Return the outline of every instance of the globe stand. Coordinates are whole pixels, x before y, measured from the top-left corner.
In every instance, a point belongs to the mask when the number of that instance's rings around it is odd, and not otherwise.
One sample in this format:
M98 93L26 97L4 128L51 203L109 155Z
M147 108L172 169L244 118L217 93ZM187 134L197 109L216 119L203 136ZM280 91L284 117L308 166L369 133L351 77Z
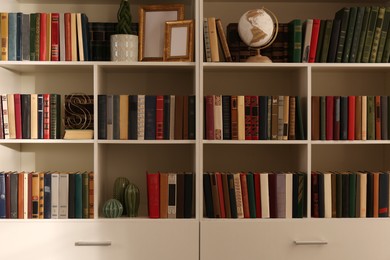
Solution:
M253 56L248 57L248 60L247 58L246 62L261 63L272 63L272 61L269 57L265 56L262 56L260 53L260 48L256 48L255 51L256 49L257 54Z

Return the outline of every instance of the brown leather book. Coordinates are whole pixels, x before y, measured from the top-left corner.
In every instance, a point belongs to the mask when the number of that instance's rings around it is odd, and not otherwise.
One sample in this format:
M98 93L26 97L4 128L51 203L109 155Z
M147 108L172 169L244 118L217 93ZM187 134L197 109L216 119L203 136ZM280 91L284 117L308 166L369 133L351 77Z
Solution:
M312 125L311 129L312 133L312 140L319 140L320 138L320 97L318 96L312 96Z
M248 189L247 182L246 173L241 173L240 176L241 183L242 197L243 204L244 218L250 218L249 200L248 193Z
M271 136L272 140L277 140L278 138L278 100L278 96L272 96L272 100L271 122L272 126L271 127Z
M29 219L33 218L33 209L32 192L32 173L29 173L28 176L28 217Z
M231 96L231 126L232 136L232 140L238 140L238 111L237 96Z
M355 140L361 140L362 138L362 96L356 96L355 99Z
M71 61L72 59L72 53L71 28L71 15L70 13L66 13L64 14L65 26L65 60L67 61Z
M218 35L219 40L222 47L223 52L224 56L226 62L231 62L232 60L230 52L225 33L223 28L222 23L220 19L216 19L216 24Z
M18 217L19 219L23 219L24 217L24 174L25 173L22 172L18 173Z
M129 107L129 100L128 95L121 95L119 96L120 100L119 117L120 140L127 140L128 138L128 123L129 115L128 117Z
M213 203L214 215L215 218L221 218L220 206L219 199L218 188L217 181L217 177L215 173L213 171L210 175L211 186Z
M211 57L211 61L214 62L219 62L219 52L218 39L216 26L215 17L209 17L207 18L208 22L209 36L210 41Z
M168 216L168 173L160 173L160 218L167 218Z
M379 178L380 172L373 172L373 217L376 218L379 216Z
M175 129L174 134L175 140L182 140L183 138L183 113L184 97L182 96L176 96L175 101Z
M224 199L225 207L226 218L231 218L231 211L230 200L229 189L228 178L226 173L221 173L222 178L223 190L223 195Z

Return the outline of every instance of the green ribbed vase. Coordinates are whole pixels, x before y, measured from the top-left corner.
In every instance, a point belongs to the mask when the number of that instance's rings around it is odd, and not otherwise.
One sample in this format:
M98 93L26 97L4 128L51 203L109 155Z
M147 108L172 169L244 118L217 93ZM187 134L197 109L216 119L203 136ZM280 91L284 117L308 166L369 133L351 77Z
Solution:
M127 178L123 177L119 177L115 179L113 191L113 198L118 200L119 201L120 201L123 206L125 205L124 194L126 188L129 184L130 182ZM125 208L123 214L126 214Z
M119 200L113 199L108 199L110 200L106 201L103 207L103 213L106 218L117 218L121 216L123 212L123 207Z
M138 215L138 211L140 203L140 193L139 189L135 184L131 183L126 187L124 196L125 198L125 206L128 218L129 217L137 217Z

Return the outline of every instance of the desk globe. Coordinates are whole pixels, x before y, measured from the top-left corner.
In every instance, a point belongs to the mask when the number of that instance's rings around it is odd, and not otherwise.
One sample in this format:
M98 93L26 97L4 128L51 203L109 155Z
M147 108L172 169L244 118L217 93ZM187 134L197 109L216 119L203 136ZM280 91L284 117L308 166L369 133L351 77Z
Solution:
M240 19L238 25L238 30L240 37L246 45L247 44L250 48L256 49L257 54L248 58L246 62L258 62L271 63L272 61L266 56L260 55L260 49L263 49L271 45L276 38L278 30L278 22L276 16L269 10L263 7L264 8L250 10L243 14Z

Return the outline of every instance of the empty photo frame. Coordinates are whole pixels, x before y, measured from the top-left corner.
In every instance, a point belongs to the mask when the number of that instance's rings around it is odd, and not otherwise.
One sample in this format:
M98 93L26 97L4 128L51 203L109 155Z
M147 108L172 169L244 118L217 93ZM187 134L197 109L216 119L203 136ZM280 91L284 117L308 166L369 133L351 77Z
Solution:
M163 61L193 61L194 32L193 20L184 20L182 21L167 21L165 24L165 39L164 52Z

